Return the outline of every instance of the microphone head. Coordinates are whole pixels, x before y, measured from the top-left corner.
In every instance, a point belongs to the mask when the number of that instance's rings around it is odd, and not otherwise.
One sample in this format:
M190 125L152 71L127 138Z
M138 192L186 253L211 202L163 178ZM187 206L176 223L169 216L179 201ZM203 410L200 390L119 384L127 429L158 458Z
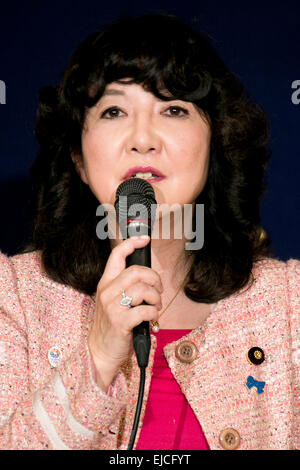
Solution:
M123 239L136 235L137 236L145 234L151 236L152 229L155 218L157 204L154 190L151 184L140 178L131 178L119 184L116 193L115 209Z

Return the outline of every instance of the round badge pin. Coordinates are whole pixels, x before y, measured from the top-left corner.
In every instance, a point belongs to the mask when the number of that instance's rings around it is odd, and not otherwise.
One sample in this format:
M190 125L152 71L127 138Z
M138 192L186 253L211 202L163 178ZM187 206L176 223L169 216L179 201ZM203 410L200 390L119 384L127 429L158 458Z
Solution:
M48 360L52 367L57 367L60 365L62 358L62 353L59 347L53 346L55 347L51 347L48 352Z
M250 363L256 365L260 365L263 361L264 363L265 357L264 352L261 348L257 347L253 347L248 351L247 356L247 358Z

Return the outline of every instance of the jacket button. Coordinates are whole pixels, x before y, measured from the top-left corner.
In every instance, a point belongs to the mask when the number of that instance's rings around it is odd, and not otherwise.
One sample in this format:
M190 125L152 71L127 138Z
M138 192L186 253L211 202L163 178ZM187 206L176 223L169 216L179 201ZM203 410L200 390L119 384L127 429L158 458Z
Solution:
M241 439L239 434L235 429L231 428L227 428L223 430L222 430L219 436L219 441L223 449L228 450L234 450L238 448L240 444Z
M198 355L198 351L197 348L194 343L193 343L189 341L184 341L182 342L176 346L175 353L175 357L176 355L177 359L184 363L190 363L194 361Z

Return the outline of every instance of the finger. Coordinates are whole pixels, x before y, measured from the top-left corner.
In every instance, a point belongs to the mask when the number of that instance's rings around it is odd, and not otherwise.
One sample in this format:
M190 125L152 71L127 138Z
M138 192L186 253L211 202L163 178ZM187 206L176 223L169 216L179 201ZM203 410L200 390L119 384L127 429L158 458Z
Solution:
M126 289L126 295L132 298L131 307L141 305L144 301L148 305L156 306L159 311L162 307L161 298L160 294L155 287L150 286L144 282L140 282ZM121 298L121 294L118 294L113 301L120 304Z
M141 283L142 283L146 286L155 288L157 292L161 294L163 290L161 279L158 273L152 269L148 267L143 266L133 265L121 272L121 274L109 284L106 285L103 293L105 298L114 298L117 292L121 294L123 290L127 291L130 287L132 293L133 287ZM99 284L99 292L103 286Z
M119 323L120 321L120 328L124 328L127 332L131 332L132 329L139 324L144 321L149 321L147 322L158 320L159 316L159 311L155 306L149 305L140 305L126 310L125 309L120 312Z
M100 282L104 283L109 282L116 278L126 267L126 258L136 250L145 246L149 243L151 237L147 236L142 236L138 237L131 237L126 239L120 244L113 248L109 257L102 277Z

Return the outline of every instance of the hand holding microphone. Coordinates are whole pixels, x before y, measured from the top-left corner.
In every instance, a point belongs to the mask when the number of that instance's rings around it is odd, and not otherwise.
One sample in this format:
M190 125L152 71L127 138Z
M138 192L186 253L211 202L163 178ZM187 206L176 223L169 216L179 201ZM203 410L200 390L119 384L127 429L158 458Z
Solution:
M149 227L144 213L132 218L126 213L122 216L121 212L120 222L125 221L123 228L123 235L131 235L114 248L109 257L103 275L97 287L95 317L88 338L89 347L94 363L97 383L105 391L107 390L120 367L132 354L133 338L133 329L137 327L137 333L144 335L150 320L157 320L159 311L162 307L161 302L161 294L163 289L160 277L152 268L144 264L151 264L150 237L144 238L137 238L133 236L140 232L138 228L134 231L130 229L130 224L142 225L141 233L151 233L151 222ZM130 309L120 304L123 290L132 300ZM134 197L140 200L142 196L133 188ZM145 181L134 178L149 186L153 190L150 184ZM127 180L119 188L126 187ZM130 207L130 194L127 201ZM142 324L142 329L138 326Z

